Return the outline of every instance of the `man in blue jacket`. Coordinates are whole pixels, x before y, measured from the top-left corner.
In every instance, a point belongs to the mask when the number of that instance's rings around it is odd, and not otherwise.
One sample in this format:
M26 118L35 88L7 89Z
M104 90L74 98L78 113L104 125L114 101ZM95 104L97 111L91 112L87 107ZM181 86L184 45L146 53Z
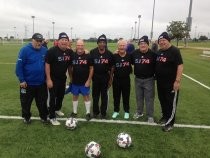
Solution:
M20 99L22 111L22 116L24 119L24 123L29 124L31 123L31 113L30 111L32 102L35 97L35 99L36 105L38 109L40 118L42 122L47 123L47 117L48 113L46 101L47 99L47 90L45 80L46 82L45 73L45 57L47 50L46 48L42 46L43 37L40 33L35 33L32 37L32 42L23 47L20 51L16 65L16 74L20 82Z

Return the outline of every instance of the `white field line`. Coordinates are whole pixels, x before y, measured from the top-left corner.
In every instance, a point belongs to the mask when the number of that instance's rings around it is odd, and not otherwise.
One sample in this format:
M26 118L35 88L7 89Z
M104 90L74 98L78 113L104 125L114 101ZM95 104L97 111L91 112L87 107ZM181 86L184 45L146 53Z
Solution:
M161 125L154 123L150 123L139 121L132 121L116 120L106 120L96 119L92 119L88 122L100 122L104 123L121 124L125 124L142 125L157 126L161 126ZM174 124L174 127L184 128L188 128L205 129L210 129L210 126L204 125L195 125L179 124ZM0 119L16 119L14 120L18 119L19 120L23 119L22 117L18 116L8 116L0 115ZM82 122L86 122L86 119L81 118L77 118L77 120ZM31 117L32 120L40 120L40 118L38 117ZM56 118L61 121L64 121L68 118Z
M209 87L202 83L189 76L185 74L182 75L189 79L195 82L205 88L209 90L210 90L210 87Z
M210 55L201 54L200 56L205 57L210 57Z

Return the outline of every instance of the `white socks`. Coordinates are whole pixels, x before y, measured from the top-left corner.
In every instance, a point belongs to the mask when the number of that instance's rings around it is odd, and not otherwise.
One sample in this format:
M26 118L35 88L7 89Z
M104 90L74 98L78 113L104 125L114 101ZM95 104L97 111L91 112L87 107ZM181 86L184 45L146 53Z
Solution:
M73 101L73 113L77 114L78 101Z
M85 102L86 114L90 113L91 101L85 101L84 104ZM77 114L78 101L73 101L73 113Z
M90 111L91 101L85 101L86 113L86 114L90 113Z

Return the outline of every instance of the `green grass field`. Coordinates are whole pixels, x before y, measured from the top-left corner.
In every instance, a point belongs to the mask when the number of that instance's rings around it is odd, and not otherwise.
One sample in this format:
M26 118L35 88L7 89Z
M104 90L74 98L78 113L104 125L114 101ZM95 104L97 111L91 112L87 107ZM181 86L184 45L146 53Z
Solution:
M61 126L56 127L49 125L43 125L39 120L32 120L32 124L28 126L22 123L22 120L0 119L0 157L5 158L30 158L44 158L48 157L53 158L61 157L62 158L81 158L85 157L84 150L86 144L92 140L98 142L101 146L102 158L136 158L147 157L152 158L159 157L163 158L178 157L199 157L203 158L210 157L210 129L176 128L171 132L167 133L162 132L161 128L157 126L105 123L100 122L79 122L77 130L71 131L65 129L63 120ZM176 117L176 123L179 124L206 125L210 126L210 90L204 88L187 78L183 77ZM14 72L16 59L21 46L10 45L4 46L0 45L0 107L0 115L16 116L20 116L19 84ZM184 61L184 73L192 77L210 87L210 58L201 57L202 50L182 48L181 50ZM128 133L132 136L133 146L126 150L119 148L116 144L116 138L119 133L124 131ZM62 110L68 115L72 110L71 95L66 95L64 101ZM135 101L134 88L132 87L130 102L131 109L130 111L131 117L135 111L136 106ZM156 96L155 103L155 120L160 119L160 105ZM110 104L108 110L108 119L110 119L113 111L112 90L110 88ZM79 117L83 118L85 114L85 110L82 99L80 99L79 110ZM31 112L33 116L38 116L37 109L33 103ZM86 47L89 50L97 45L95 43L87 43ZM108 45L112 51L116 50L116 44L112 43ZM146 117L144 117L138 121L146 121ZM123 119L123 110L119 119ZM197 46L195 43L193 46ZM130 118L130 121L134 120Z

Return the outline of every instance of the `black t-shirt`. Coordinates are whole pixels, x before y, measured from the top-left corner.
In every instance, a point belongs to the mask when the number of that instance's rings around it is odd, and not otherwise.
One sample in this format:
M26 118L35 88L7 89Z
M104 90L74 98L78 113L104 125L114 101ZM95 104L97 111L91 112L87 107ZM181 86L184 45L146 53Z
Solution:
M156 54L149 49L148 50L146 53L142 53L139 49L136 49L131 55L132 63L134 66L134 73L137 78L144 78L142 79L146 78L153 77L155 72L155 66L156 58Z
M91 65L92 67L92 63L90 58L90 54L85 54L85 52L81 55L79 55L75 52L73 56L72 57L72 66L73 70L72 79L73 77L72 83L75 84L80 85L84 85L87 80L88 80L89 74L89 69Z
M107 75L108 73L111 69L113 65L113 55L110 51L106 49L104 53L102 54L100 54L98 48L96 48L90 51L91 59L93 64L94 70L94 76L100 76Z
M122 57L118 54L114 54L114 77L120 78L127 77L129 76L132 71L131 62L131 56L128 54L127 54L123 57Z
M172 46L168 49L163 51L164 50L160 50L157 52L156 69L155 69L157 80L164 83L164 84L168 83L172 83L174 82L176 78L177 70L178 65L183 64L183 62L179 49L174 46Z
M54 81L60 81L64 82L66 79L66 72L68 67L71 63L71 59L73 54L73 51L70 49L66 49L68 50L63 51L57 46L50 48L47 53L46 58L46 63L50 64L50 71L51 79Z

